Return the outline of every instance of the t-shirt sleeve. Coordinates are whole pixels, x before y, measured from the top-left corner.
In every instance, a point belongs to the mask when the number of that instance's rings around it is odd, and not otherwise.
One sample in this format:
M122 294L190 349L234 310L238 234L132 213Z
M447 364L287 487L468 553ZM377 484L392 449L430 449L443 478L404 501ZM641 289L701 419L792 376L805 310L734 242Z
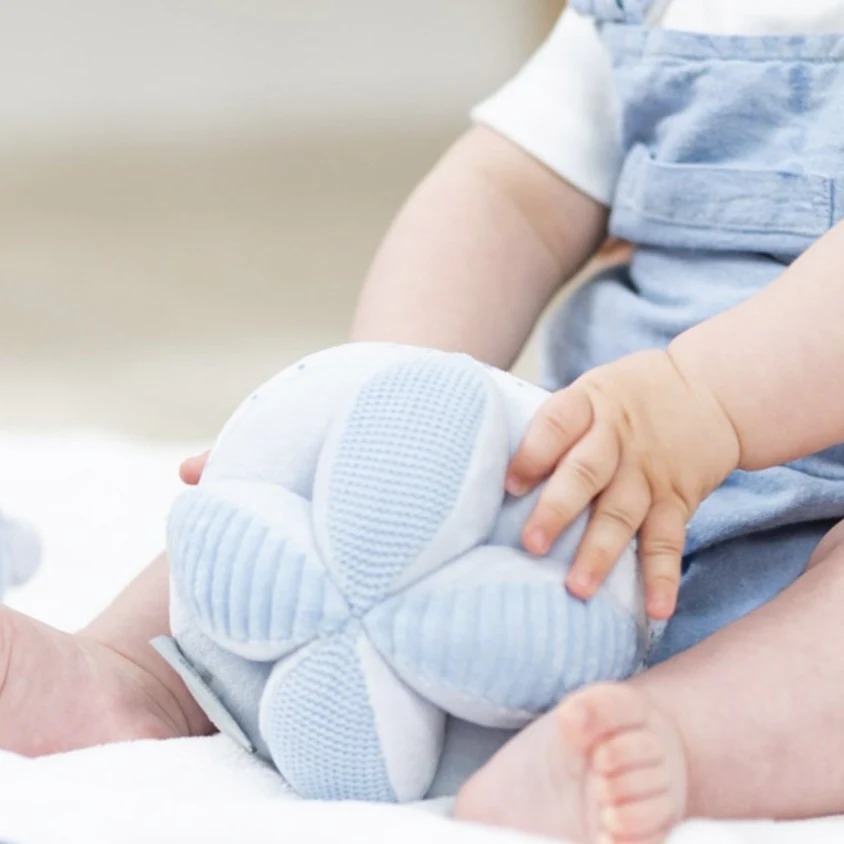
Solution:
M622 159L619 135L618 104L612 77L611 61L592 20L569 9L564 12L552 33L517 75L492 96L479 104L472 111L472 121L488 126L517 144L582 191L604 204L610 206Z

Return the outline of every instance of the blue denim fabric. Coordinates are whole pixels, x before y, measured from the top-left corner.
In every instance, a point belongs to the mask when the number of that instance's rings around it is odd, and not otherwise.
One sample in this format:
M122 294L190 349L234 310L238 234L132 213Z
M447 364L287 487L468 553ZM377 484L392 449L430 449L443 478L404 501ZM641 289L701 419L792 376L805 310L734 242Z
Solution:
M632 23L642 23L649 9L653 4L653 0L571 0L570 5L581 14L592 16L601 21L618 21Z
M650 3L639 0L574 0L573 7L594 17L612 58L621 110L621 136L625 155L612 206L610 233L638 245L630 266L604 272L578 291L548 323L543 359L545 387L557 389L593 367L642 349L666 346L679 332L740 302L767 286L786 266L844 216L844 35L754 37L714 36L652 28L642 25ZM775 596L801 573L813 548L837 518L844 516L844 445L779 468L753 473L735 472L701 507L689 527L681 602L659 655L668 657Z

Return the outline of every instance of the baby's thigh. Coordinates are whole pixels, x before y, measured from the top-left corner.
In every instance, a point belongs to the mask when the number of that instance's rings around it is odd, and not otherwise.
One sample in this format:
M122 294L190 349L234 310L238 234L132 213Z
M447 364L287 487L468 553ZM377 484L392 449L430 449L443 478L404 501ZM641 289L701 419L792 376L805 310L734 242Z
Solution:
M807 569L827 561L832 557L837 556L844 548L844 519L828 530L814 550L807 564Z
M701 550L686 558L677 609L651 659L652 663L660 662L690 647L718 630L770 601L804 573L811 560L813 565L825 542L830 547L838 526L834 521L824 520L763 531L720 543ZM844 528L836 533L838 543L844 544Z

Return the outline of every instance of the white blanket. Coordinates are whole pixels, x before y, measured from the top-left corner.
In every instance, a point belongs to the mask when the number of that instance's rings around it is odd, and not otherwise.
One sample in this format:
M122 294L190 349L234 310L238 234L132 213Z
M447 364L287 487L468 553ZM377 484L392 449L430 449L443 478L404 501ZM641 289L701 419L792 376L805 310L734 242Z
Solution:
M222 736L208 738L113 745L31 761L0 751L0 841L4 844L96 844L201 841L205 844L342 841L346 844L401 841L447 844L486 844L527 841L527 837L448 821L447 801L404 807L306 803L290 793L273 772ZM180 458L199 447L188 444L159 446L126 442L94 433L51 437L0 435L0 506L39 523L45 542L45 564L33 582L9 598L12 605L66 630L85 623L162 546L164 515L179 486L175 472ZM844 841L844 818L797 823L687 823L672 836L670 844L819 844Z

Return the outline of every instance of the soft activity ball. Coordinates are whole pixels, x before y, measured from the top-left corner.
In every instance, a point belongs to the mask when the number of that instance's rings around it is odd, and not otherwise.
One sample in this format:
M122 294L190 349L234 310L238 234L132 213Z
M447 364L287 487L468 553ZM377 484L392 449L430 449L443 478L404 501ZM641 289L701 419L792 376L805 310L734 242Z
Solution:
M409 801L425 796L441 758L446 717L452 716L491 727L520 728L584 683L628 677L641 663L645 646L645 621L633 550L629 550L602 591L588 604L572 598L562 584L583 529L583 518L559 540L548 556L538 560L520 549L520 531L537 495L518 500L504 496L505 469L545 392L463 355L385 344L352 344L317 354L284 371L249 398L224 427L199 484L179 497L169 519L168 542L172 579L173 629L181 652L169 656L216 724L269 759L296 791L310 798Z
M39 565L41 557L41 547L39 537L33 528L27 523L12 519L0 512L0 599L2 599L8 590L24 583L34 574Z

